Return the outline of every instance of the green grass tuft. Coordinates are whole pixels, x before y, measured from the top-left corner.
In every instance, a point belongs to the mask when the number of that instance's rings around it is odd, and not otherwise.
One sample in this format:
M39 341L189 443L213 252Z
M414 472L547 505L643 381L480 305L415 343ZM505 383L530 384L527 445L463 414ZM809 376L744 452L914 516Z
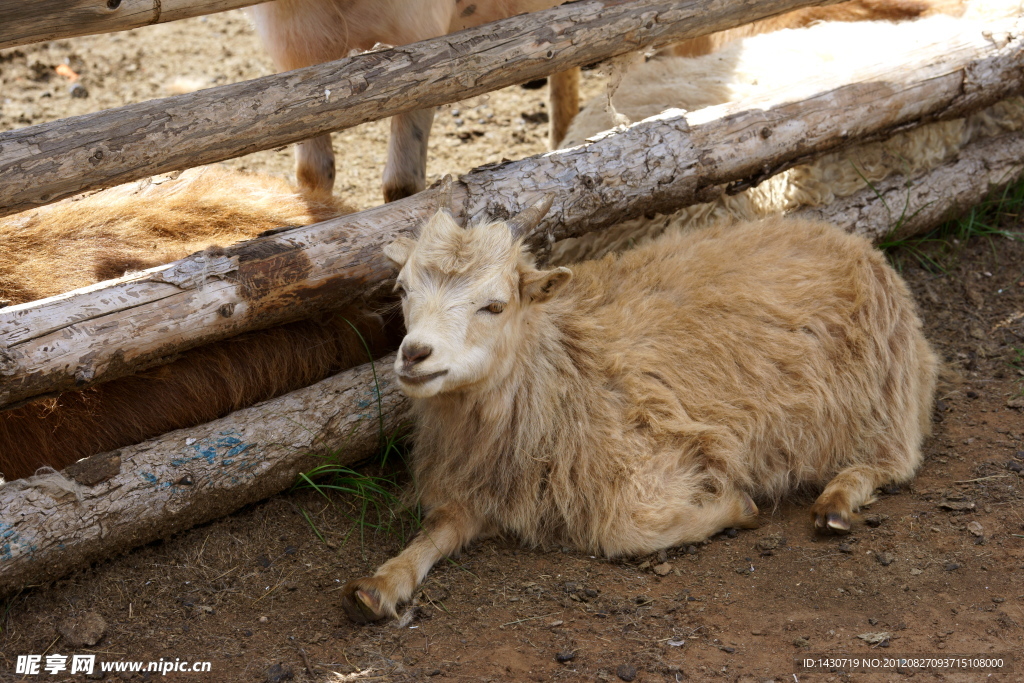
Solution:
M1016 381L1017 396L1024 396L1024 379L1020 379L1020 374L1024 374L1024 348L1018 347L1012 347L1013 357L1009 362L1010 366L1018 373L1018 377Z
M404 542L410 530L418 529L420 525L420 513L418 508L411 508L402 502L399 478L408 454L411 424L400 425L390 432L386 432L382 401L382 394L374 360L368 344L359 331L351 322L346 320L359 337L371 364L377 408L379 448L375 455L351 466L339 464L344 448L317 457L323 462L311 470L299 474L292 490L313 489L333 505L340 499L350 504L349 518L356 522L364 547L366 530L388 534L399 533ZM317 537L326 544L326 539L305 509L300 508L301 513ZM385 473L375 476L359 471L362 467L374 467Z
M403 503L397 473L374 476L349 467L338 465L331 455L322 456L325 462L312 470L301 474L293 489L309 488L317 492L332 506L341 500L348 504L349 510L344 514L356 523L352 530L359 529L361 541L365 544L366 531L388 534L398 534L403 541L420 526L418 510L410 508ZM326 539L305 510L299 509L316 536L326 544ZM348 535L342 541L347 541Z
M950 258L955 254L960 244L975 237L989 240L995 252L995 238L1018 240L1024 239L1024 234L1011 230L1021 225L1021 216L1024 211L1024 177L1000 190L993 192L981 202L959 217L948 221L922 236L899 239L884 238L877 246L888 254L891 263L898 269L902 267L903 257L908 256L914 259L922 269L935 273L947 273ZM906 206L904 211L893 223L888 235L896 235L909 217L905 216Z

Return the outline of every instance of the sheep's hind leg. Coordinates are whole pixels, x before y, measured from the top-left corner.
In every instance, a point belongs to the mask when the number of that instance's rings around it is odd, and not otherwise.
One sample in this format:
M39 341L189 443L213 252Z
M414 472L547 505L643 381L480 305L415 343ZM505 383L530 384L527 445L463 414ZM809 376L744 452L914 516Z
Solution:
M702 541L726 528L757 528L758 508L749 495L740 491L719 492L714 497L698 503L688 502L681 504L677 501L663 506L649 507L633 517L634 524L628 529L622 529L617 538L605 539L603 550L608 556L642 554L687 543Z
M429 511L423 522L423 528L404 551L381 566L373 576L351 580L342 589L342 606L348 616L357 623L366 623L397 615L396 606L410 599L414 591L438 560L459 550L480 533L480 523L460 508L450 505L444 505Z
M579 112L579 101L580 69L576 67L550 76L549 80L550 88L550 104L549 145L551 149L556 149L564 138L572 121Z
M387 160L385 165L383 183L383 192L386 203L418 193L425 188L428 144L428 140L434 116L434 109L430 108L396 115L391 120L391 135L389 139Z
M316 194L332 194L335 177L335 161L330 132L297 143L295 147L296 169L296 177L299 185L303 190Z
M719 494L713 502L707 502L686 511L687 519L684 523L685 530L676 529L683 534L670 545L697 540L702 540L724 529L731 528L757 528L759 524L757 518L759 511L753 500L747 493L737 490L733 490Z
M874 500L873 492L875 488L888 482L900 482L908 480L914 473L916 459L907 458L907 467L852 466L841 470L828 484L812 506L811 511L816 529L836 534L846 534L850 532L852 520L855 512L862 506L868 504Z

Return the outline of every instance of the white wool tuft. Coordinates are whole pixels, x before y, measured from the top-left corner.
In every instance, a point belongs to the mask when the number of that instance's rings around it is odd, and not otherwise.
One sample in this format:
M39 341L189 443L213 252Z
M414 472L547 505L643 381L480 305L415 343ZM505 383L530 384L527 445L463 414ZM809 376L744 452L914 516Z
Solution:
M51 498L56 500L68 495L73 496L80 504L84 499L83 494L84 488L75 481L65 477L64 475L50 467L42 467L37 470L35 475L1 484L7 486L15 486L25 490L32 489L43 492Z

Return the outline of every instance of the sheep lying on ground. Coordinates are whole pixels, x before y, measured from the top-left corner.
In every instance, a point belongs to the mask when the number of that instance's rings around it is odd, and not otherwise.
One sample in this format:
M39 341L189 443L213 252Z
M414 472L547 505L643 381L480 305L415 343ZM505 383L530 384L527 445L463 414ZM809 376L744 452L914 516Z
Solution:
M419 498L427 512L420 536L372 576L351 581L343 589L343 608L357 622L393 616L438 559L487 534L511 534L530 544L562 544L609 556L643 553L705 538L723 528L753 525L757 509L750 497L771 501L799 487L825 487L811 509L816 527L841 533L849 530L852 516L880 484L910 480L921 460L920 445L928 431L937 366L905 284L868 242L825 224L781 219L668 234L648 246L569 269L538 270L523 249L523 237L540 219L550 199L511 221L461 229L446 210L438 211L416 239L399 239L384 251L398 267L407 331L393 369L404 392L412 397L416 426L413 467Z
M843 75L866 61L885 63L887 47L930 40L938 33L957 33L960 25L980 19L1014 16L1020 11L1018 1L970 2L961 19L941 15L895 25L887 22L830 23L750 37L732 43L713 55L696 58L657 58L633 69L613 97L614 110L635 122L674 107L692 111L724 103L765 97L778 88L833 75L836 82L844 82ZM637 219L553 245L550 263L569 263L618 251L656 236L668 226L701 226L728 219L752 220L769 215L829 204L836 198L850 196L896 172L912 179L956 158L960 149L974 140L1024 128L1024 98L1011 98L967 118L925 125L884 140L837 151L785 171L738 195L724 195L715 201L684 208L671 216ZM588 102L569 130L564 147L572 146L615 125L613 112L606 109L604 95ZM869 43L872 51L862 50Z
M135 443L171 430L206 422L238 409L319 381L330 374L368 361L360 333L376 356L393 347L384 331L380 317L353 307L324 313L319 319L300 321L263 331L248 333L186 352L171 363L134 375L0 412L0 475L9 480L25 477L44 465L59 469L83 457ZM180 258L213 244L227 245L274 228L311 223L350 212L335 201L314 200L297 193L281 180L212 167L185 172L180 178L135 183L0 219L0 299L15 304L42 298Z

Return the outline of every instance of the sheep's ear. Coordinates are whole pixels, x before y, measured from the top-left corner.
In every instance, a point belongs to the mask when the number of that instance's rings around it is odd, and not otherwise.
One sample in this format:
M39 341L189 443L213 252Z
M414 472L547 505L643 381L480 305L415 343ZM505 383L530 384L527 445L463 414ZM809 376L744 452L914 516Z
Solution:
M405 264L416 241L406 237L399 237L393 242L385 247L383 251L385 257L389 259L397 269L401 269Z
M572 279L572 271L564 267L560 267L553 270L543 271L536 271L524 274L521 281L521 289L524 301L539 303L546 301L554 297L561 288Z

